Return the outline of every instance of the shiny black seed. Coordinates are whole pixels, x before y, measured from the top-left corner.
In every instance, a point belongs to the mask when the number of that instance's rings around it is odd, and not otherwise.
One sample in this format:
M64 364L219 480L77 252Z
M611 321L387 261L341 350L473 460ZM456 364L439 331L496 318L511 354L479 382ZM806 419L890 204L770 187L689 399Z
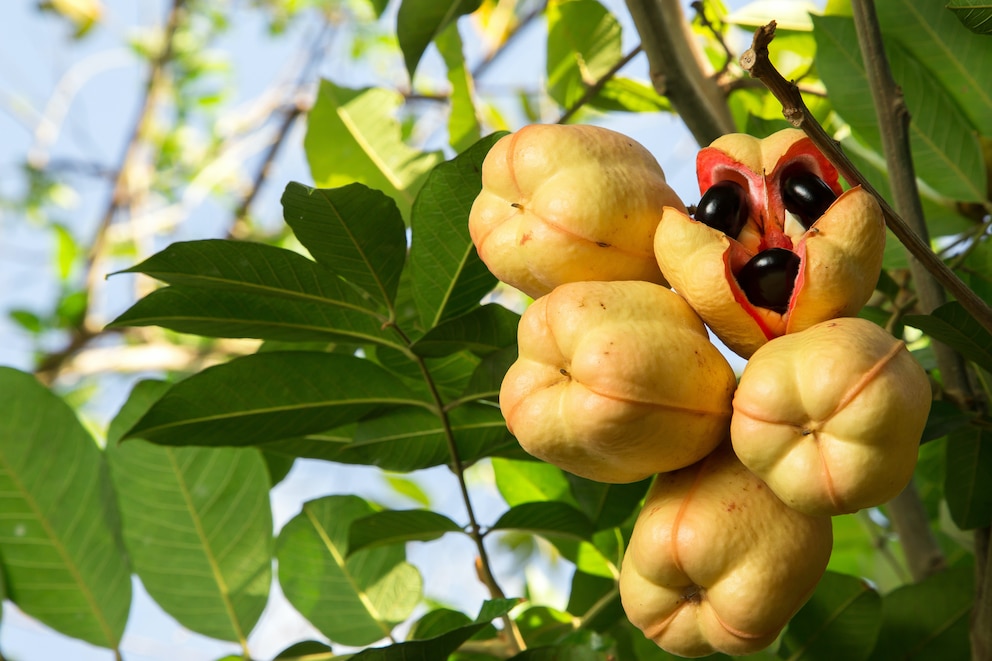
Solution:
M794 252L781 248L772 248L761 252L750 259L735 277L749 301L756 306L770 309L780 313L785 313L799 272L800 258Z
M837 197L829 186L820 178L811 172L800 172L786 177L782 184L782 196L786 209L797 217L805 229L809 229L812 224L827 210Z
M705 192L696 208L695 219L735 239L746 223L749 215L746 191L740 184L729 180L716 183Z

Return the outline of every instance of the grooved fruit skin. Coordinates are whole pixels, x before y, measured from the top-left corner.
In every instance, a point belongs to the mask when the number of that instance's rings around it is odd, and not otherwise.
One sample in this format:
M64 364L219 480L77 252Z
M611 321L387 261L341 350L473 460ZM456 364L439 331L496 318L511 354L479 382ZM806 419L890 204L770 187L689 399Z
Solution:
M561 283L594 280L638 280L666 284L653 254L653 237L664 206L686 209L665 180L664 173L651 153L633 139L608 129L584 125L530 125L499 140L488 153L482 168L482 190L472 205L468 229L481 259L498 279L537 299Z
M703 323L682 298L662 286L638 281L569 283L534 302L523 314L518 331L519 357L505 375L500 392L500 406L509 429L527 452L576 475L607 483L631 483L656 473L680 468L699 460L726 438L736 377L728 362L708 339Z
M731 434L734 447L740 459L792 507L809 514L836 515L882 504L898 494L910 481L917 461L918 445L931 407L931 389L926 373L901 342L870 321L857 318L838 318L768 342L751 357L743 372L735 395Z
M711 329L731 350L746 358L771 338L800 331L824 320L856 314L872 294L881 269L886 232L881 210L873 196L859 187L841 192L836 172L800 130L783 130L762 140L741 134L725 135L698 153L697 173L702 193L719 181L732 180L748 189L750 217L736 239L694 220L677 208L665 209L655 235L655 254L664 276L676 291L683 295ZM733 276L756 254L772 247L791 249L802 261L785 313L752 305ZM782 178L799 168L822 179L839 196L809 230L787 216L781 190Z
M694 658L717 652L733 655L751 654L770 645L787 623L811 595L826 568L832 548L832 525L828 517L812 517L787 507L737 459L727 442L702 461L685 469L658 476L646 498L625 553L620 576L620 597L628 619L658 645L672 654Z

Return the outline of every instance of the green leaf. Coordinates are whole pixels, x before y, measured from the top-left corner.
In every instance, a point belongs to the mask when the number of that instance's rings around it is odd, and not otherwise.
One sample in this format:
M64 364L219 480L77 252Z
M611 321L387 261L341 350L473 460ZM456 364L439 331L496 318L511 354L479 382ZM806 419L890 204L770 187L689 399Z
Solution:
M514 344L484 357L475 369L461 395L461 399L480 399L497 402L501 383L508 369L517 358L517 346Z
M447 68L447 77L452 89L450 95L450 109L448 119L448 140L451 147L459 153L467 149L481 138L481 130L472 94L474 82L471 72L466 65L463 53L463 43L457 27L457 23L451 23L438 36L435 41Z
M397 15L397 36L411 82L424 52L432 41L448 26L454 23L458 17L476 11L481 4L481 0L402 0Z
M333 189L315 189L296 183L289 183L281 199L286 222L317 262L363 290L388 309L392 307L405 261L407 245L404 223L394 201L382 193L357 183Z
M810 599L791 620L783 638L780 656L791 661L822 659L841 659L859 661L869 658L880 628L882 600L878 593L865 582L852 576L827 571Z
M624 613L621 605L617 581L615 578L589 574L582 571L576 571L573 575L571 583L567 611L583 618L586 626L596 631L603 631L618 621L624 618ZM584 616L593 609L598 609L591 619L585 620Z
M562 501L578 506L570 492L570 485L564 471L551 464L537 461L521 461L506 459L494 459L492 462L497 489L507 504L512 507L529 502Z
M956 430L948 436L944 489L951 517L960 529L980 528L992 524L992 453L992 430L975 425Z
M911 55L897 44L890 44L887 53L894 76L902 88L907 106L913 119L909 126L910 142L918 176L945 196L966 201L977 201L985 198L985 168L980 145L971 124L937 80ZM852 18L836 16L813 16L814 32L817 43L816 65L836 110L872 148L881 153L881 140L867 76L862 61Z
M381 191L395 200L403 215L407 217L416 193L429 170L443 159L441 152L422 152L404 144L395 114L404 101L399 93L382 88L348 89L325 80L321 82L316 103L308 114L308 128L304 144L315 185L321 188L334 188L356 182Z
M436 661L440 659L446 659L458 649L463 643L482 631L490 627L493 620L506 614L516 605L517 600L501 599L484 602L477 618L473 622L450 630L431 638L415 640L395 644L387 647L366 649L351 657L349 661Z
M607 73L622 58L621 45L621 26L614 16L601 4L595 0L565 0L549 5L547 11L548 28L546 69L549 95L564 108L572 107L586 92L587 88Z
M105 458L68 405L40 384L32 375L0 366L0 490L4 495L0 508L0 544L7 597L25 613L64 634L100 646L117 649L124 630L131 601L131 585L128 562L120 537L120 524Z
M421 356L442 356L466 349L480 355L486 355L515 344L520 315L498 304L493 303L480 307L460 316L443 322L428 332L411 346L413 352Z
M368 547L402 543L410 541L432 541L449 532L463 532L463 528L449 518L436 512L424 510L388 510L355 519L351 524L348 540L349 554Z
M649 112L671 112L672 108L668 98L660 95L649 85L629 78L615 77L608 80L590 102L593 107L606 111Z
M268 471L259 451L248 448L175 448L156 446L140 440L118 445L119 436L167 390L167 383L142 381L135 389L110 427L107 456L119 500L124 529L124 539L134 570L151 597L185 628L219 639L244 642L266 606L271 581L273 545Z
M550 645L560 642L560 640L573 632L573 615L545 606L531 606L518 615L514 619L529 649L544 645Z
M905 324L917 328L937 340L947 345L992 375L992 335L986 330L956 301L951 301L937 308L929 315L907 315L904 319Z
M877 3L878 18L886 38L893 38L909 51L938 78L949 96L968 117L974 127L983 135L992 135L992 87L988 82L987 72L992 69L992 52L987 39L977 34L968 22L962 27L962 14L970 14L969 21L980 22L984 14L985 30L992 29L989 18L992 13L988 0L981 0L980 9L976 0L952 0L948 2L920 2L916 0L882 0Z
M875 648L870 658L874 661L888 661L892 659L940 659L944 661L966 661L971 658L968 628L974 590L974 570L968 563L932 575L920 582L898 588L884 597L882 607L882 625Z
M502 515L490 529L495 530L522 530L541 535L553 535L582 540L590 540L595 532L591 522L585 514L568 504L560 502L529 502L514 506Z
M304 503L301 513L288 522L279 535L277 550L279 582L287 598L299 612L332 641L351 646L364 646L388 636L393 626L407 618L420 600L422 580L418 571L406 561L402 546L371 548L348 554L348 532L353 520L373 514L372 506L356 496L329 496Z
M283 660L299 659L302 661L330 661L335 658L331 647L319 641L308 640L296 643L288 647L274 657L274 661Z
M421 405L386 371L369 361L352 356L301 351L264 353L236 358L228 363L208 368L172 386L125 435L130 438L138 437L162 445L244 446L323 431L358 419L376 410L397 405Z
M651 478L628 484L605 484L566 473L565 476L569 482L571 491L583 512L593 521L596 529L600 530L621 525L639 510L640 503L651 483Z
M485 138L454 159L434 169L419 194L413 208L410 265L414 299L423 327L429 330L442 320L460 315L476 306L481 298L495 287L497 280L479 258L468 232L468 217L473 203L482 188L481 177L482 162L491 147L505 133L496 133Z
M386 470L407 472L449 463L451 459L440 419L432 412L420 408L400 407L362 422L348 434L338 432L311 434L301 439L293 439L265 444L265 448L294 455L351 464L374 465ZM508 433L499 410L488 405L464 405L450 410L449 419L462 462L473 462L483 457L514 452L520 447Z
M963 429L976 419L977 414L973 412L963 411L953 404L944 400L935 400L931 402L931 407L921 439L921 444L941 438L957 430Z
M992 7L987 0L951 0L947 5L947 9L950 9L964 26L976 34L985 35L992 34Z
M395 334L384 328L379 316L363 310L357 306L331 301L322 303L232 291L183 287L167 287L151 292L111 322L107 327L114 328L133 326L159 326L179 332L211 337L250 338L288 342L339 342L351 344L374 344L402 350L406 348Z

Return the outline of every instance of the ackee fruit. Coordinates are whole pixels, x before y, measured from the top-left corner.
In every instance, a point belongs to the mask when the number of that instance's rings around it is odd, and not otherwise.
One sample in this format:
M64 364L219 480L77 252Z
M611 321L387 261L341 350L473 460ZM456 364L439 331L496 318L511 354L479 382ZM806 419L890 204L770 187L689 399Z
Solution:
M519 357L505 375L500 392L500 406L509 429L527 452L576 475L607 483L630 483L658 473L684 467L704 457L727 436L736 377L728 362L709 340L703 323L681 296L659 285L638 281L597 282L589 281L563 284L537 300L523 313L518 330Z
M837 515L879 505L897 495L911 479L917 461L918 447L931 405L931 390L926 373L907 350L904 343L869 321L858 318L839 318L772 340L756 351L745 367L735 396L731 433L734 448L741 460L791 507L810 514Z
M745 358L770 339L804 329L826 319L854 315L871 296L880 273L886 232L881 211L874 197L859 187L842 191L836 171L801 130L786 129L761 140L741 133L723 136L697 154L697 174L702 198L694 220L676 206L665 210L655 235L655 252L664 277L691 305L726 346Z
M623 561L620 576L620 597L628 619L663 650L685 657L698 657L717 652L733 655L749 654L769 646L813 592L826 567L832 548L832 526L828 517L812 517L789 508L737 459L727 442L702 461L685 469L657 476L634 527Z
M530 125L499 140L488 153L482 168L482 190L472 206L468 227L480 258L498 279L537 299L562 283L595 280L639 280L665 284L653 252L654 233L664 206L685 210L683 203L666 182L664 173L651 153L633 139L608 129L585 125Z

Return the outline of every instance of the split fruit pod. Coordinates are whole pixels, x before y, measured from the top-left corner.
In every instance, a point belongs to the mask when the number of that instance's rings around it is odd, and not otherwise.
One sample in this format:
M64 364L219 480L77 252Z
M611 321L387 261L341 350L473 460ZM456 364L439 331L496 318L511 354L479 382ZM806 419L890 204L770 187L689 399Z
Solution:
M537 299L562 283L595 280L640 280L665 284L652 250L654 235L663 207L686 208L666 181L661 167L647 149L627 136L605 128L586 125L531 125L498 140L487 154L482 167L482 189L473 204L469 219L470 235L481 259L498 279Z
M838 318L771 341L756 351L745 367L734 398L731 434L734 448L743 463L765 481L782 500L795 509L811 514L836 515L882 504L898 494L909 482L916 466L919 442L931 407L931 389L927 375L902 343L877 325L861 318Z
M711 452L727 435L736 376L726 359L709 340L702 321L682 298L667 288L642 281L586 282L564 284L537 300L523 313L518 330L518 360L508 369L501 386L499 401L507 426L526 452L578 476L606 483L627 483L692 464Z
M655 253L663 274L673 288L685 297L713 331L733 351L746 358L770 339L807 328L826 319L855 315L873 293L881 268L885 239L884 219L876 199L858 186L843 192L835 169L802 131L788 128L763 139L741 134L724 135L697 154L697 176L702 197L692 218L678 208L665 209L655 235Z
M619 581L620 596L627 618L662 649L679 656L698 657L717 652L733 655L751 654L769 646L811 595L826 569L832 546L832 529L829 517L813 517L789 508L738 460L727 442L699 463L678 471L657 475L635 524L623 561Z

